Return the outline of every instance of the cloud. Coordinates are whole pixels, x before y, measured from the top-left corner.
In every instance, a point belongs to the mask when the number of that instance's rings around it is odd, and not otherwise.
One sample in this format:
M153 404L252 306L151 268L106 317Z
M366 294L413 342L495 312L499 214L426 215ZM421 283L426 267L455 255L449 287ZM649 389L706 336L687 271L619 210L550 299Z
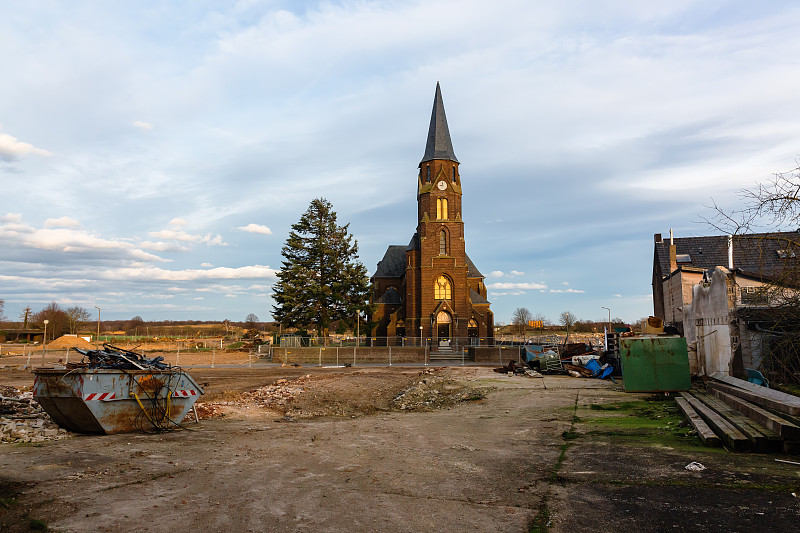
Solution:
M180 218L175 218L171 219L168 224L171 225L178 226L182 226L187 224L187 220Z
M585 293L585 291L583 290L570 289L572 288L568 289L550 289L549 292L552 293Z
M133 124L134 127L144 130L151 130L154 128L153 124L147 122L139 121L134 121Z
M172 243L160 241L155 242L147 241L143 241L139 243L142 248L155 251L166 252L170 251L185 252L189 250L187 247Z
M210 233L205 235L199 235L191 234L181 229L166 229L153 232L148 232L148 235L161 239L185 242L199 242L204 243L210 246L216 245L219 246L227 246L220 235L212 236ZM169 223L173 225L173 221L178 219L174 219Z
M237 227L238 230L251 233L261 234L268 235L273 234L270 228L266 226L252 223L246 225L248 226Z
M18 141L18 139L10 135L4 133L0 133L0 159L14 160L20 157L31 153L47 157L53 156L53 154L45 150L35 147L31 144L24 142Z
M221 267L205 270L190 269L182 270L169 270L156 267L124 267L113 269L98 273L100 277L112 280L154 280L177 281L186 281L220 279L248 279L275 278L277 271L267 266L261 265L251 265L237 268Z
M70 217L64 216L58 218L51 218L45 220L44 225L46 228L55 227L67 227L78 228L82 225L78 221Z
M498 282L496 283L487 284L487 288L491 289L508 290L518 289L519 290L528 290L547 289L547 285L541 283L519 282L521 283Z
M519 271L515 270L511 270L509 274L509 277L515 277L524 275L526 273Z
M212 263L204 262L199 266L204 267L213 267L214 265Z
M490 272L489 276L493 278L502 278L505 274L501 271L497 270Z

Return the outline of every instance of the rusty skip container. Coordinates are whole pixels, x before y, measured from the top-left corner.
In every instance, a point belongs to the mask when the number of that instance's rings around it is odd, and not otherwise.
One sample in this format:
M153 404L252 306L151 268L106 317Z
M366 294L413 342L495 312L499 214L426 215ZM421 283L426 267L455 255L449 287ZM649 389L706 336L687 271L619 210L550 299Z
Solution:
M135 370L100 369L80 368L71 370L54 368L35 368L34 398L58 425L73 432L95 434L109 434L134 431L157 431L170 429L178 426L204 391L187 373L178 368L163 370L151 369Z

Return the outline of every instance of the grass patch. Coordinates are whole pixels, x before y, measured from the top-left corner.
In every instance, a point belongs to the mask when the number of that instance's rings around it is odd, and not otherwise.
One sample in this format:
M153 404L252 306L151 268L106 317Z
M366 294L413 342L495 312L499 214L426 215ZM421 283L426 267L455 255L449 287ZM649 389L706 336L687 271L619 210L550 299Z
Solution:
M37 519L32 519L29 524L29 528L33 531L48 531L49 529L47 523L41 520Z
M661 445L676 448L706 448L681 415L672 397L663 395L654 395L642 400L629 401L606 404L594 404L588 407L597 416L583 417L583 422L589 426L585 436L609 437L633 444Z
M546 498L542 502L535 517L529 525L528 529L528 533L546 533L549 529L550 522L551 522L549 509Z
M580 437L580 434L575 431L571 429L566 431L562 432L562 438L567 441L576 439Z

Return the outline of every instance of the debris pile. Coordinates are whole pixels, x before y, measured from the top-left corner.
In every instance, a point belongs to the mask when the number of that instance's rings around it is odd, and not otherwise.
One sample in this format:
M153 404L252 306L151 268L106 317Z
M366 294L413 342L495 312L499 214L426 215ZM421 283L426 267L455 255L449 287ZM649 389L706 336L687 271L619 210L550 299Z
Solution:
M297 396L304 392L304 385L313 377L309 374L295 380L279 379L275 384L262 387L243 393L237 400L212 402L196 403L196 409L200 419L209 419L224 416L225 406L231 406L241 408L257 407L282 411L286 411Z
M72 348L84 356L80 363L71 363L66 366L71 369L76 368L107 369L126 370L142 370L146 369L165 370L170 371L171 365L163 362L164 358L160 356L150 359L145 358L144 356L135 352L116 347L105 343L102 350L85 350L78 348Z
M22 393L18 390L11 387L3 386L0 390L0 443L35 443L66 438L73 435L56 425L33 398L32 392Z
M290 403L294 400L296 396L304 392L304 384L313 377L309 374L292 381L281 379L277 380L275 384L263 387L247 392L242 395L241 402L245 403L254 404L264 408L280 410L286 410Z
M462 402L482 400L485 394L478 390L472 389L461 383L440 374L437 371L442 369L427 369L420 373L418 381L394 398L393 404L396 409L403 410L431 410L444 407L449 407Z

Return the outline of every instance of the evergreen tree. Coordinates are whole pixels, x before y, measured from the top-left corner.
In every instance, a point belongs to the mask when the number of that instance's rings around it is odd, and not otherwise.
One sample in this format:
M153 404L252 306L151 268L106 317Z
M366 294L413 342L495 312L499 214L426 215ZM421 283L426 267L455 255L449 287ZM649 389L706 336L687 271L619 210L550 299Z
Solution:
M286 326L300 327L312 327L321 335L327 335L331 322L352 317L358 312L366 311L368 306L369 282L366 269L359 261L357 243L349 233L349 224L337 226L337 216L329 202L321 197L312 201L298 223L294 224L281 253L284 258L281 271L277 275L279 280L273 287L275 305L273 309L273 317Z

